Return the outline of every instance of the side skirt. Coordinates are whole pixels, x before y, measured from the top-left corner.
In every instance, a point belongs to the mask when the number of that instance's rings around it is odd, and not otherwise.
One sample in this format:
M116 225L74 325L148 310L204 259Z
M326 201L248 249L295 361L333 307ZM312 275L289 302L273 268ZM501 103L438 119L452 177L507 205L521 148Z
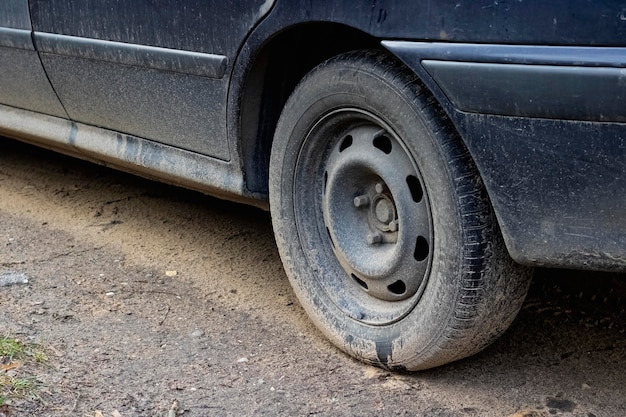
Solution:
M26 110L0 105L0 135L9 137L83 159L159 181L191 189L223 199L252 205L268 210L267 196L253 194L246 190L243 173L233 162L227 162L160 143L124 134Z

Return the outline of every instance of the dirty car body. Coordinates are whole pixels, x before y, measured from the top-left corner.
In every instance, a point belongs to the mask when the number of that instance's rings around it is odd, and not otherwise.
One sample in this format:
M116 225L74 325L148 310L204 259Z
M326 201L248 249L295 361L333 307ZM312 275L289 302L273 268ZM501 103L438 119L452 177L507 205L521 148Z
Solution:
M293 208L295 227L303 235L312 231L299 216L298 196L271 197L297 188L299 176L316 170L294 157L294 180L283 186L271 186L290 174L288 150L293 140L283 139L309 119L284 109L298 107L298 94L315 96L310 80L345 73L356 61L398 95L404 94L394 80L405 77L434 112L423 120L426 136L439 132L428 125L430 119L439 118L461 149L451 155L469 155L470 171L483 191L506 254L518 265L626 271L626 3L615 1L545 1L504 2L482 1L353 1L349 2L261 0L226 2L196 0L176 1L7 0L0 3L0 134L215 196L265 207L286 204ZM363 219L368 236L360 254L374 256L403 242L403 204L384 168L351 147L353 137L373 133L376 149L403 148L398 157L411 167L409 186L414 202L426 195L423 221L431 223L407 252L422 266L418 278L388 278L366 272L366 266L343 246L343 229L332 219L340 201L319 192L319 222L329 233L329 256L356 289L354 299L329 296L322 302L296 284L296 292L306 308L307 299L317 300L307 311L330 309L314 321L339 347L368 362L391 368L421 369L469 355L494 339L489 335L474 349L456 348L460 353L440 359L393 360L402 332L395 328L423 303L443 255L438 255L438 245L449 237L438 226L438 192L418 154L421 145L402 135L407 131L391 111L370 107L365 96L361 106L351 101L321 110L292 149L321 155L336 146L341 156L320 157L320 165L334 188L333 178L346 166L362 164L376 174L370 194L348 195L377 202L371 214L354 214L354 227ZM299 252L279 234L278 240L290 279L301 280L299 269L317 270L311 257L304 266L288 264ZM321 122L333 126L351 120L336 140L318 148L309 145ZM321 292L344 291L344 277L327 287L319 276ZM327 328L342 318L359 326L351 330ZM400 302L404 306L385 321L368 310L393 311ZM375 66L384 60L396 75L388 80ZM430 342L413 348L415 357L430 350ZM306 258L308 237L300 236L298 246ZM446 140L434 139L434 152L442 152ZM273 216L284 218L290 215L273 206ZM384 326L396 329L387 334L375 333ZM460 225L457 235L476 228ZM387 131L382 142L375 130Z

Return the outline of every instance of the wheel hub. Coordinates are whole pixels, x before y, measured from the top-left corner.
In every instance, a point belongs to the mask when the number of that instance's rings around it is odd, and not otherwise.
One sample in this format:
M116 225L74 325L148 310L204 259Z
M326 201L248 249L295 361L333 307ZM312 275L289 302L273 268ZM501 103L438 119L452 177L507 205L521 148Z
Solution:
M383 195L379 195L375 201L373 209L376 219L380 223L376 226L382 230L388 230L390 222L395 219L395 207L392 201L387 197Z
M372 197L367 194L360 195L354 198L354 205L357 210L369 209L368 215L365 220L369 228L369 232L367 236L368 244L391 243L396 242L398 228L397 211L392 196L384 192L386 186L381 182L376 182L375 186L370 186Z
M396 232L398 227L397 216L397 211L392 196L384 193L385 186L380 182L375 185L376 194L373 199L373 203L371 207L371 213L370 217L376 229L382 232Z

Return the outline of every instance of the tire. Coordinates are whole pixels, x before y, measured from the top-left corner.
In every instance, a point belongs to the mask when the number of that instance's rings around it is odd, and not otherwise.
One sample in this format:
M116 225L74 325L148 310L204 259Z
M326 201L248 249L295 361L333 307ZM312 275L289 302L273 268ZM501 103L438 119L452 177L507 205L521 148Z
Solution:
M531 277L531 270L514 263L508 255L485 190L472 159L443 111L410 71L392 57L380 51L357 51L334 57L314 69L300 82L284 107L276 129L270 163L270 205L276 239L284 266L298 300L318 327L338 348L367 363L394 370L419 370L437 366L474 354L488 345L507 329L522 305Z

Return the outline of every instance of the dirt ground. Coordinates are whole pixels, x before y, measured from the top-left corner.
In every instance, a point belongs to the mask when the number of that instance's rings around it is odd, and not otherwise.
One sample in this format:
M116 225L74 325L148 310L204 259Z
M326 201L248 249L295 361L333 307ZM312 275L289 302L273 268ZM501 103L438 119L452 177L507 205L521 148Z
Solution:
M337 350L312 326L292 293L277 254L268 213L252 208L220 201L199 194L152 182L0 138L0 274L25 273L30 282L0 288L0 335L8 334L49 347L50 361L29 371L39 380L38 399L14 400L0 410L6 416L99 416L170 416L175 399L182 416L427 416L431 417L526 416L626 417L626 275L537 269L531 292L517 320L503 337L479 355L438 369L412 374L394 374L358 363Z

